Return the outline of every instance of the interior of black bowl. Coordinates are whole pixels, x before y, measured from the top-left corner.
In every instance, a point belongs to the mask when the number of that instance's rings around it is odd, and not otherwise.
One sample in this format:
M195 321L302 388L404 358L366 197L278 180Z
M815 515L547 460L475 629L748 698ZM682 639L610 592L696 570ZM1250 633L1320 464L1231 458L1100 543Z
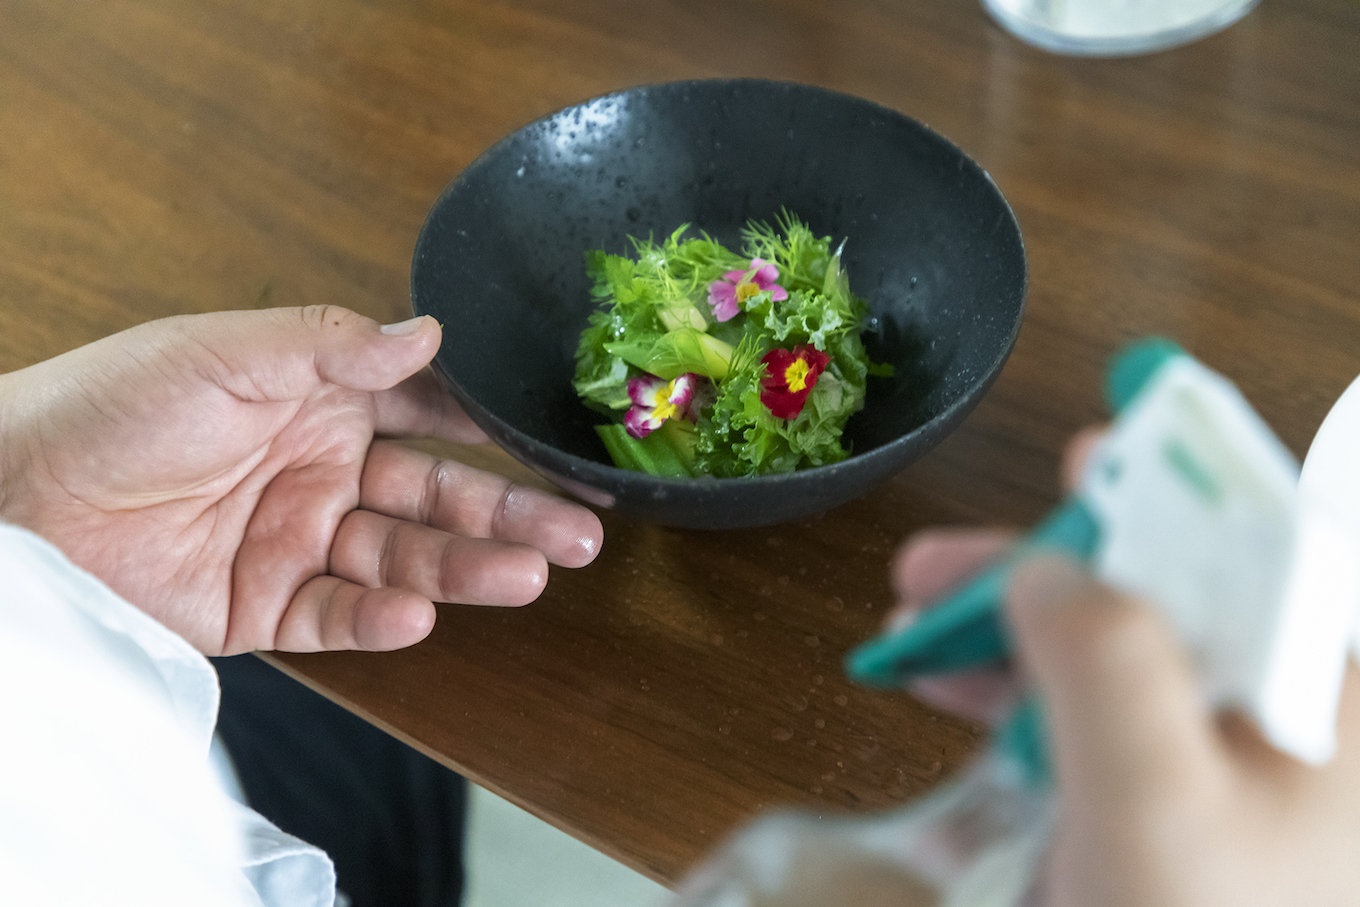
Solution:
M790 211L820 234L847 240L844 257L852 290L870 301L872 316L865 335L872 357L895 366L895 378L872 380L868 405L847 427L846 436L858 456L917 432L933 444L931 426L962 417L995 377L1014 343L1025 295L1025 262L1020 233L1009 207L986 173L951 143L910 118L865 100L808 86L757 80L714 80L644 86L590 101L538 121L500 141L460 174L435 204L417 243L411 284L416 312L434 314L446 327L436 364L469 404L498 420L492 438L508 429L585 461L609 462L592 427L600 418L578 402L571 384L577 340L593 303L583 262L586 250L632 251L630 237L665 236L684 223L738 249L742 225Z

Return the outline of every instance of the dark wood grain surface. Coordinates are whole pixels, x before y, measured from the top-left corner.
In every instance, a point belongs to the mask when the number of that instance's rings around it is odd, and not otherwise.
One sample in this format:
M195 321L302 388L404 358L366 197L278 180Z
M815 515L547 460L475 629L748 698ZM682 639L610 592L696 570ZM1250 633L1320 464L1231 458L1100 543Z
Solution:
M0 369L14 369L153 317L223 309L336 302L388 322L407 314L411 248L429 205L460 169L501 136L560 107L627 85L681 78L752 75L814 83L866 97L918 118L956 142L991 172L1021 220L1031 268L1027 318L1014 354L990 396L943 446L869 496L819 517L770 529L717 533L659 529L603 514L608 538L598 562L582 571L557 571L539 602L514 612L447 606L429 640L403 653L275 656L274 663L493 790L657 879L670 883L740 820L767 805L790 803L829 813L885 807L921 794L958 767L982 740L980 729L899 696L852 687L838 667L847 649L873 632L891 600L886 565L903 536L932 523L1028 523L1057 499L1055 475L1064 438L1102 415L1099 384L1106 357L1128 338L1166 334L1235 380L1292 449L1301 454L1326 410L1360 366L1360 4L1338 0L1270 0L1230 30L1175 51L1128 59L1074 60L1028 48L997 28L975 2L910 2L418 2L186 0L93 3L10 0L0 6ZM499 451L448 447L469 462L535 481Z

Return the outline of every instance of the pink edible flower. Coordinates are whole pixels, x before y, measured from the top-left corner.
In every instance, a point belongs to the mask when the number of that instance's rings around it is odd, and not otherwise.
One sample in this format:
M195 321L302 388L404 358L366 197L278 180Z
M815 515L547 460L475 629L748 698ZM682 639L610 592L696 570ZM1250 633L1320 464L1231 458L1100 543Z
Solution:
M728 271L722 279L714 280L709 286L708 300L717 321L726 322L737 315L746 300L760 292L771 291L773 300L780 301L788 298L788 292L776 282L780 273L775 265L760 258L752 258L749 271Z
M639 440L660 427L667 418L692 418L690 408L701 377L694 373L685 373L668 382L664 379L654 375L646 374L630 379L627 386L630 399L633 405L625 416L624 424L628 433Z

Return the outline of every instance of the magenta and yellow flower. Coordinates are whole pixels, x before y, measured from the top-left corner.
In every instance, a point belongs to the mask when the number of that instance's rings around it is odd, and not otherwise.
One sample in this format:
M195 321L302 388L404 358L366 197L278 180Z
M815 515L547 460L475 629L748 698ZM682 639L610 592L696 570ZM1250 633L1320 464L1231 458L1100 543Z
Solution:
M787 290L776 283L779 273L775 265L759 258L753 258L747 271L728 271L723 278L713 281L708 288L708 302L717 321L725 322L736 316L749 298L765 291L771 291L773 301L780 301L788 298Z
M685 418L694 421L693 404L701 377L693 372L683 374L670 381L651 374L646 374L629 379L627 387L629 397L633 404L626 415L624 422L627 432L635 438L644 438L659 427L669 418Z
M776 418L793 419L800 414L808 396L831 360L830 356L811 345L797 345L791 350L780 348L773 349L761 359L766 368L766 374L761 381L760 399Z

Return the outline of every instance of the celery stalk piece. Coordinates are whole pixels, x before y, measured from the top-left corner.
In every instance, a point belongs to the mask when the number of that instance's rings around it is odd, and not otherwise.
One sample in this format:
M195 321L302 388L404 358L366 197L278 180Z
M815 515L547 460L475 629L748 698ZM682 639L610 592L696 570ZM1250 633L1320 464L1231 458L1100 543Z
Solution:
M708 327L708 322L701 311L690 302L681 300L659 307L657 311L658 318L667 331L675 331L685 328L689 328L701 331L706 331Z
M684 478L693 477L694 431L683 428L673 420L669 421L643 439L633 438L622 424L598 425L596 430L615 464L620 468L643 472L658 477Z
M702 331L691 328L684 328L663 334L653 347L649 358L643 368L650 373L669 380L687 372L692 372L719 382L727 377L734 350L730 344Z

